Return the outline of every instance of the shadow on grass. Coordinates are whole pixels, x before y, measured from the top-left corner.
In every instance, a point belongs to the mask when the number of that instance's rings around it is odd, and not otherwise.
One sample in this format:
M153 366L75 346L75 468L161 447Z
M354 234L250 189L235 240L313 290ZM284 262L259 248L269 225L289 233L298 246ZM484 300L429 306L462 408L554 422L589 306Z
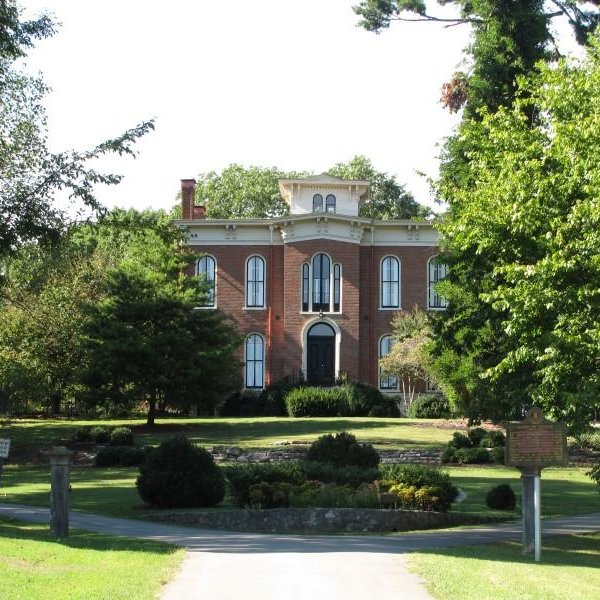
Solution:
M542 564L547 565L581 567L592 567L597 569L600 564L600 534L575 534L551 537L544 537L542 541ZM495 544L484 544L476 546L458 547L439 549L418 549L419 554L437 555L463 559L521 564L536 564L533 554L522 555L521 543L513 542L504 542Z
M16 520L0 518L0 537L5 538L19 539L58 544L76 549L83 549L99 551L105 550L113 552L117 551L138 552L149 552L155 554L171 554L179 550L175 546L158 541L112 536L99 533L70 529L68 538L58 540L50 536L48 525L24 523Z

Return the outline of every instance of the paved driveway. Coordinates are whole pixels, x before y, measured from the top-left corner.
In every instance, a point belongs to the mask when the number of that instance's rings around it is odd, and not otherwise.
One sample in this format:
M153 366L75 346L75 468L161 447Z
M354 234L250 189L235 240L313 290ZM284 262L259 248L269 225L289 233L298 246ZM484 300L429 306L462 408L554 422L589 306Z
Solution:
M194 529L141 521L102 517L71 511L70 518L72 527L98 532L164 541L189 549L180 572L164 591L162 600L200 599L205 600L291 600L302 599L363 600L367 599L422 600L430 598L418 579L407 570L406 552L435 548L470 545L520 539L520 524L514 524L436 532L382 536L313 536L253 534ZM543 536L600 531L600 513L543 521ZM49 509L16 505L0 504L0 516L35 522L49 522Z

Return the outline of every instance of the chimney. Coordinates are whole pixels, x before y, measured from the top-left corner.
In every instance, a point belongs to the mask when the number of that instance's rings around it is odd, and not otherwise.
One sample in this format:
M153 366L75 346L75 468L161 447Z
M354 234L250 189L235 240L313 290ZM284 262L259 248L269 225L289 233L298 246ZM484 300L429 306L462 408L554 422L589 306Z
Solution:
M192 218L195 219L205 219L206 217L206 209L204 205L199 205L201 206L193 206Z
M194 212L195 196L195 189L196 179L181 179L181 191L182 213L182 218L186 220L195 218Z

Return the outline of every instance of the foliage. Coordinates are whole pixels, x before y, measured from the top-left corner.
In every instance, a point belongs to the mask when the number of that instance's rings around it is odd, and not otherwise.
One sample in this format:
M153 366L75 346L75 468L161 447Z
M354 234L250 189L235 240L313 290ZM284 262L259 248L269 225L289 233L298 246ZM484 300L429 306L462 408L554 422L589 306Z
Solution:
M251 485L248 491L250 508L267 509L285 507L289 506L290 502L290 496L293 490L293 486L287 483L276 482L272 483L267 483L263 481L259 483Z
M587 449L595 451L600 451L600 430L596 428L589 428L575 436L575 443L579 448L583 449Z
M379 462L379 455L370 444L362 444L357 441L355 436L346 432L341 432L334 435L330 434L325 434L312 443L307 454L307 460L331 464L339 467L346 466L353 466L367 468L375 467Z
M486 505L490 508L500 510L505 510L512 511L515 509L516 499L514 492L509 484L501 484L491 489L486 495Z
M350 382L332 388L310 387L302 385L293 387L286 391L284 397L288 416L295 417L340 416L367 416L374 405L384 404L384 398L380 391L370 385L356 382Z
M416 305L410 313L402 312L398 313L392 321L392 328L393 344L388 354L380 360L380 367L385 374L394 375L400 380L405 401L409 407L414 400L417 384L427 376L429 358L427 352L427 348L430 341L430 335L429 316Z
M293 490L290 500L290 505L295 507L346 508L379 508L379 503L376 485L366 483L356 488L317 481L308 481L304 484Z
M280 216L289 213L289 209L279 192L278 178L293 178L299 176L294 173L285 173L274 167L268 168L255 166L245 167L238 164L231 164L220 173L213 171L201 174L197 180L196 193L196 204L206 205L206 213L208 218L232 219L241 218L262 218Z
M600 226L599 190L600 174L595 158L600 146L597 119L600 96L600 58L596 40L582 64L564 60L552 67L542 67L540 75L521 82L522 94L512 106L464 124L461 135L471 148L465 171L476 186L465 186L451 179L440 182L440 193L452 206L441 227L450 274L443 284L443 296L449 299L449 307L437 330L435 356L438 375L449 382L453 401L470 417L508 418L518 414L523 403L540 405L550 417L566 421L572 428L588 422L598 404L598 335L600 324L597 311L600 268L597 258Z
M442 463L475 464L494 462L499 463L503 463L504 459L504 454L505 436L500 430L490 430L480 427L475 427L468 430L467 435L458 432L454 432L452 440L448 444L441 457Z
M380 418L396 418L401 416L398 404L394 399L389 398L385 398L381 403L375 404L371 407L369 411L367 416L371 417Z
M248 393L237 391L227 397L225 401L219 408L219 414L222 416L287 416L287 411L285 401L286 394L292 390L302 386L305 384L292 384L282 381L275 384L269 385L258 394L254 392Z
M449 403L444 397L436 394L420 394L409 406L407 416L410 418L421 418L432 419L449 418L451 414Z
M134 437L132 432L130 428L126 427L117 427L111 431L110 436L110 444L114 446L134 446Z
M120 463L122 451L124 447L112 446L108 446L100 448L96 455L95 460L95 465L98 467L109 467L118 466Z
M100 302L86 305L87 320L83 328L84 338L82 343L85 359L81 382L96 393L88 395L90 402L108 400L117 405L130 403L132 398L146 402L148 407L148 423L153 424L158 404L189 408L194 405L212 406L217 396L236 387L239 362L235 353L241 339L224 315L217 310L195 310L200 303L204 290L196 278L182 275L190 257L177 251L172 240L165 240L159 231L147 230L142 243L133 244L124 260L106 274L106 295Z
M334 483L343 486L348 486L352 488L357 488L363 483L370 483L374 481L378 478L379 473L377 467L366 467L350 465L337 465L326 462L320 462L307 460L302 463L302 469L306 479L326 483Z
M136 485L141 498L150 505L162 508L208 507L217 505L224 497L225 487L223 475L210 454L205 449L195 446L184 436L177 436L155 448L150 450L144 462L140 466L140 474L136 481Z
M224 468L229 492L239 507L251 506L252 500L250 491L252 487L263 483L268 484L286 484L299 485L306 479L299 462L290 461L285 462L231 465Z
M414 510L431 511L448 512L438 495L442 491L438 487L425 486L418 488L416 486L400 483L389 486L388 493L394 495L397 499L397 506L406 510Z
M406 501L423 505L436 506L425 510L435 510L443 512L447 512L458 494L458 490L451 482L450 476L436 468L424 465L398 464L387 464L380 467L382 480L379 487L387 492L395 488L398 492L403 491L406 495ZM418 490L424 490L421 494L417 495ZM410 488L415 488L413 492Z
M587 473L588 476L600 486L600 461L599 463L592 467Z
M98 444L106 444L110 442L111 429L107 427L101 426L97 426L90 429L90 434L93 440Z
M106 141L87 151L50 152L46 144L47 128L43 99L48 90L40 78L26 75L15 60L24 56L35 40L51 36L54 32L54 23L46 14L32 21L21 21L19 8L16 2L10 0L0 4L0 137L3 141L0 152L0 258L5 259L27 242L46 244L56 242L65 231L70 220L84 218L85 212L98 213L102 207L96 197L94 187L99 184L118 184L122 176L101 172L89 166L91 161L111 154L135 156L134 145L137 140L154 128L152 121L144 122L115 138ZM57 201L68 195L70 205L61 209Z
M89 427L78 427L71 435L69 439L70 443L88 443L94 441Z
M357 155L345 163L338 163L328 170L330 175L346 179L370 181L371 187L370 198L361 206L359 214L363 217L386 220L390 219L401 219L424 218L430 215L431 211L426 207L417 203L412 195L406 191L403 185L397 182L395 176L376 170L369 159L361 155Z

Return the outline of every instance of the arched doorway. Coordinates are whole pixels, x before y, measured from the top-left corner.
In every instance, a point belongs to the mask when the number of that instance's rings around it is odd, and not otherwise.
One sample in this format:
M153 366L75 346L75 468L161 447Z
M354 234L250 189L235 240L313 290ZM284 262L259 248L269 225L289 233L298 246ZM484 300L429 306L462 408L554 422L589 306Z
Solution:
M325 323L318 323L309 328L307 335L307 382L312 385L329 386L335 384L335 332L332 326Z

